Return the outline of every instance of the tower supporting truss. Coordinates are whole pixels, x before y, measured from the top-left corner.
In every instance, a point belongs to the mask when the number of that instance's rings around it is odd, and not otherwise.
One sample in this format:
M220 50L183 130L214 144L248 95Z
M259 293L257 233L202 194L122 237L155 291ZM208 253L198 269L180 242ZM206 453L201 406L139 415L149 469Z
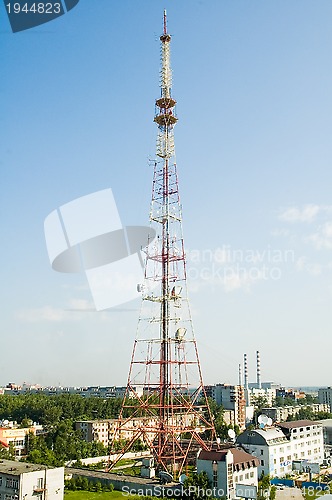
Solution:
M179 475L186 464L193 463L199 448L209 449L215 437L212 419L204 389L196 342L194 335L187 293L185 253L182 232L182 218L174 144L174 127L178 119L175 110L176 101L172 96L172 75L170 61L170 47L171 37L167 31L166 12L164 12L163 33L160 37L161 45L160 97L155 102L155 122L158 126L157 147L157 160L153 162L154 170L150 222L157 236L148 246L146 252L145 279L140 288L142 292L142 304L130 367L126 394L117 427L111 437L114 449L115 441L129 436L126 444L118 454L119 459L138 440L142 441L151 451L159 468Z

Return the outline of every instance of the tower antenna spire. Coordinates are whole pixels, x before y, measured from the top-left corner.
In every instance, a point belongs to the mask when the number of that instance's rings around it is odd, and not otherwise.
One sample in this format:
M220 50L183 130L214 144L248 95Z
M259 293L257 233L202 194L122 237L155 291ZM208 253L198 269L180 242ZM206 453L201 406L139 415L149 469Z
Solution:
M166 9L164 9L164 13L163 17L164 23L164 28L163 32L165 36L167 33L167 14Z

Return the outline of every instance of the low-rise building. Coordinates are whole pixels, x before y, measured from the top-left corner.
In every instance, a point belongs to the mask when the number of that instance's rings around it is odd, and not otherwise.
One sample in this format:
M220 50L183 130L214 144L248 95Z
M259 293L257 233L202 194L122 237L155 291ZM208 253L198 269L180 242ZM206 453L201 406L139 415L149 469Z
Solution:
M150 443L155 438L157 431L157 426L159 421L157 417L134 417L136 418L120 419L86 420L80 421L75 422L75 429L81 431L83 439L88 442L99 441L107 448L113 441L126 440L132 439L135 435L143 441L146 440ZM170 425L185 428L189 426L196 427L198 423L195 414L174 414L170 420Z
M223 497L228 499L232 498L236 498L236 485L245 485L258 488L258 470L259 460L255 457L236 447L230 447L224 449L208 451L200 450L197 457L197 473L205 471L209 479L213 492L212 496L219 498Z
M41 465L5 460L0 460L0 500L27 500L31 499L38 500L43 500L46 498L49 500L63 500L64 496L64 468L60 467L54 468Z
M268 407L262 408L261 412L271 418L275 422L282 422L286 421L289 416L293 417L297 415L299 411L304 409L311 410L313 413L324 412L330 413L330 406L327 404L307 404L303 405L286 406L272 407Z
M260 459L260 463L258 473L266 475L281 477L292 471L292 462L299 460L307 460L311 462L322 464L324 457L324 448L322 427L320 423L314 421L300 420L302 421L286 422L262 429L247 430L237 437L237 442L248 452Z
M21 457L27 454L27 446L29 434L38 435L44 433L43 426L35 423L29 427L20 428L15 422L4 421L4 422L0 423L0 442L4 447L8 448L12 447L16 457Z

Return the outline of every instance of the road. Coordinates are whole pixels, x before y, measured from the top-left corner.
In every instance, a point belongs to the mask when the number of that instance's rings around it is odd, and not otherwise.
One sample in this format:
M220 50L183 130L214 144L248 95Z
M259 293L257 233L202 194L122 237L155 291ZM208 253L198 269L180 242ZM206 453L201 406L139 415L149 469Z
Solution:
M278 489L277 487L276 494L276 500L303 500L304 497L303 497L301 489L294 487L286 487L283 489Z

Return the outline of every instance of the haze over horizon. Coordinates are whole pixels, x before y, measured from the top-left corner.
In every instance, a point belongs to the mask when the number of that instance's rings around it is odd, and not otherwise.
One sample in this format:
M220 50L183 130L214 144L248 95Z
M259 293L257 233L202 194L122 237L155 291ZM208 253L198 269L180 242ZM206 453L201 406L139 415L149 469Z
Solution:
M139 313L139 299L103 312L96 312L84 274L57 274L49 264L43 229L44 218L62 204L111 186L123 225L147 225L153 172L147 158L154 158L157 129L153 122L155 98L159 96L159 41L163 9L167 9L169 31L172 35L173 94L177 102L178 122L175 135L191 306L205 384L238 382L238 365L248 353L249 381L255 381L255 351L261 352L262 380L303 387L332 385L330 373L332 276L332 144L332 66L332 3L327 0L288 2L206 0L176 1L117 2L83 0L68 14L42 26L16 34L11 33L4 6L0 4L1 40L0 55L4 69L0 93L2 195L0 199L2 238L1 251L2 301L0 386L9 382L67 386L125 385Z

